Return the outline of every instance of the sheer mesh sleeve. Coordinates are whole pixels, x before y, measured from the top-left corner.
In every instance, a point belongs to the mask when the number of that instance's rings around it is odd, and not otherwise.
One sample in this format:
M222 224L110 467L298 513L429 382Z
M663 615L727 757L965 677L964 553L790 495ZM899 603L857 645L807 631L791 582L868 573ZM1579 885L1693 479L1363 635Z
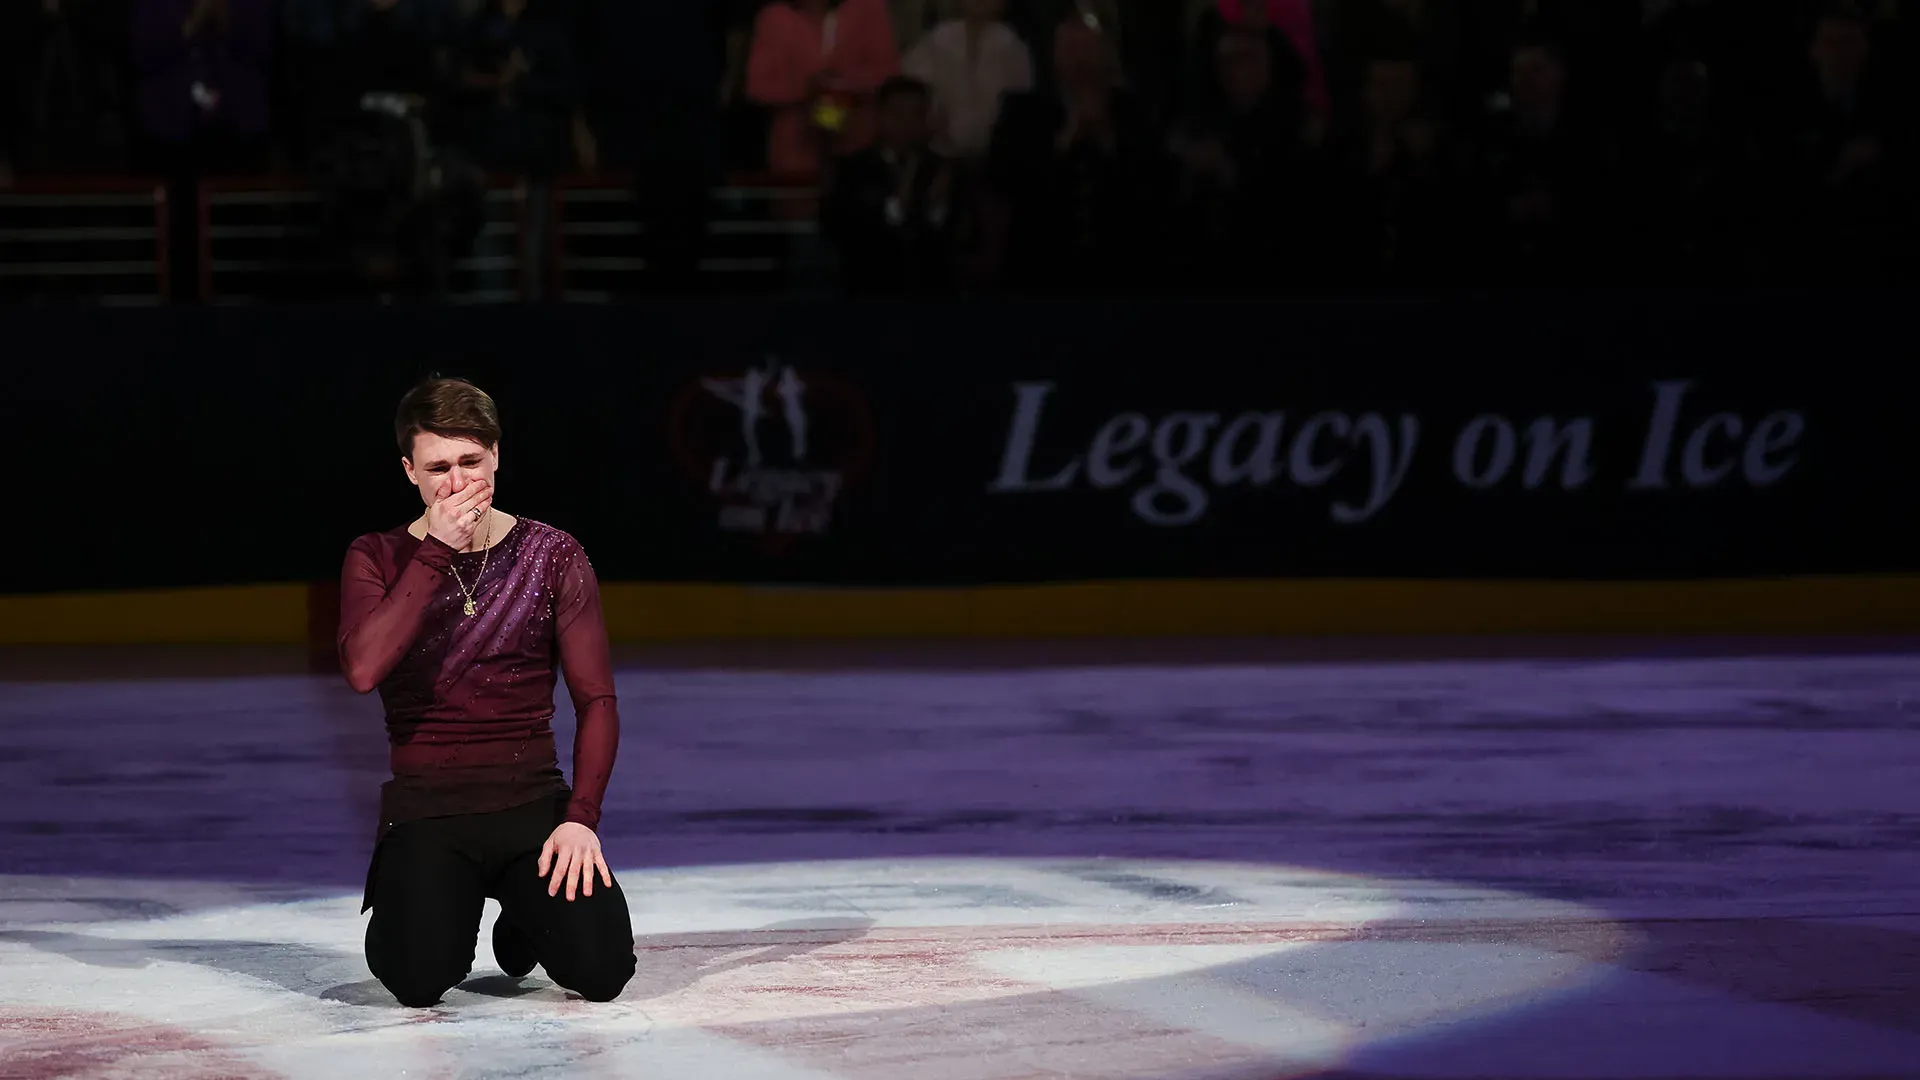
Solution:
M422 542L391 588L385 584L369 540L357 541L350 549L342 570L341 615L338 646L341 668L352 688L363 694L375 689L396 666L419 635L424 614L451 565L453 549L431 535Z
M562 672L577 716L571 798L566 819L597 829L619 742L619 720L608 638L602 613L597 578L585 552L576 548L560 563L556 623Z

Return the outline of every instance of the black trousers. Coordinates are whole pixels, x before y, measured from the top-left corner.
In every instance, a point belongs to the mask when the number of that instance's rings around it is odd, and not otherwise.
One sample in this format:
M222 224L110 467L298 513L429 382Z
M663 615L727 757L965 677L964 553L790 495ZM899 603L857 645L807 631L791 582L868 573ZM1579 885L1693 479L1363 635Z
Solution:
M621 888L597 880L592 896L548 895L549 880L537 876L538 854L552 830L564 819L564 797L492 813L435 818L403 823L387 832L376 849L369 872L367 900L374 910L365 936L368 968L404 1006L430 1007L470 973L486 897L500 902L503 916L527 938L538 962L555 983L592 1001L612 1001L632 977L636 964L629 911Z

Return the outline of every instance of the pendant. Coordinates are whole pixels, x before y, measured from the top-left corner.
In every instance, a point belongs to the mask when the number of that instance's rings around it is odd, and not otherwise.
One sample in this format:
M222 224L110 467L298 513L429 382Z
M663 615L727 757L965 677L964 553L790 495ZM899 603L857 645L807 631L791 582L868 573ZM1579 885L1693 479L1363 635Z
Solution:
M477 610L475 602L470 599L465 601L464 606L464 614L467 616L474 616Z

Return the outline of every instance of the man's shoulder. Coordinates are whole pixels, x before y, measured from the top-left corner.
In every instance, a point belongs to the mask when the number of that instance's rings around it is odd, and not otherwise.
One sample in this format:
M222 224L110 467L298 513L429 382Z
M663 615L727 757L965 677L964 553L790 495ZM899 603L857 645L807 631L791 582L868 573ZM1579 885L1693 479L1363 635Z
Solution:
M516 523L516 529L525 529L521 543L531 550L536 550L553 557L565 557L577 553L583 553L584 549L577 539L567 531L547 523L521 516Z
M375 557L410 547L419 544L420 540L412 536L408 526L404 525L385 530L366 533L355 538L349 545L349 552L361 552Z

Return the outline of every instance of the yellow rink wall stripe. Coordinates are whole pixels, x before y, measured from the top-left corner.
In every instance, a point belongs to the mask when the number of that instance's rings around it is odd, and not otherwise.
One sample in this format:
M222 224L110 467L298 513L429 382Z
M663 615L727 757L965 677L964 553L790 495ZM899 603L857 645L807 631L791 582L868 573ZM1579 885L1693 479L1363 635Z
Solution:
M0 644L25 645L235 643L298 644L308 637L309 586L286 584L0 596Z
M602 598L611 635L619 641L888 637L1101 637L1475 633L1860 634L1920 632L1920 575L1661 582L1461 581L1335 579L1130 581L953 588L851 589L606 582ZM332 598L326 587L293 584L0 597L0 644L296 644L330 637Z
M1870 634L1920 632L1920 575L1715 581L1635 582L1316 580L1142 581L935 589L852 590L608 584L602 598L611 635L620 640L821 637L1215 636L1345 634L1555 633Z

